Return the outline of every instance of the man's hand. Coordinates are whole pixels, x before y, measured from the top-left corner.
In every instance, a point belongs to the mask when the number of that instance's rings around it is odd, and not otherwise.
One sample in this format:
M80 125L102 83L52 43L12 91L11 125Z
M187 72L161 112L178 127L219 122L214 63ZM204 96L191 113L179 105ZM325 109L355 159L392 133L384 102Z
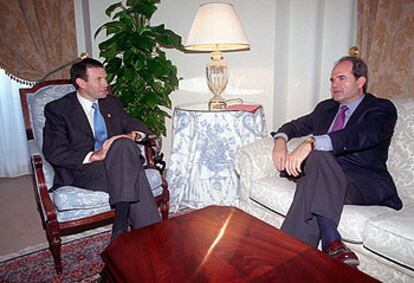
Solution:
M94 152L90 157L90 161L92 162L95 161L99 161L105 159L107 153L111 146L114 141L120 138L126 138L130 139L132 138L128 135L124 134L120 135L113 136L105 141L102 146L99 150Z
M287 155L287 150L286 141L283 137L278 137L274 140L274 144L272 152L272 159L275 166L278 171L281 171L285 170L286 160L288 153Z
M303 162L309 155L312 151L312 144L307 141L306 141L302 143L301 143L292 153L287 156L286 163L286 172L291 176L297 177L302 173L301 166Z
M127 137L133 141L139 141L142 137L140 133L136 131L132 131L129 133L125 135L129 136Z

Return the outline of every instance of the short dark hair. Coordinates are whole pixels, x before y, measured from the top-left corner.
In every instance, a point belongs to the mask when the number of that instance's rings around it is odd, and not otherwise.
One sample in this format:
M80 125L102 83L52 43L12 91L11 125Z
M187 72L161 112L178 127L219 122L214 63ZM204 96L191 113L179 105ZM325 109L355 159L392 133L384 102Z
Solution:
M335 65L336 66L340 63L347 61L352 63L352 72L355 78L357 79L360 77L365 77L366 81L363 87L363 92L365 93L367 92L368 82L368 68L366 64L362 59L358 57L348 56L343 56L345 57L340 58Z
M77 90L79 87L76 81L77 78L81 78L86 81L88 80L87 73L87 69L90 68L104 68L103 64L100 62L92 58L86 58L74 64L73 64L70 71L71 81Z

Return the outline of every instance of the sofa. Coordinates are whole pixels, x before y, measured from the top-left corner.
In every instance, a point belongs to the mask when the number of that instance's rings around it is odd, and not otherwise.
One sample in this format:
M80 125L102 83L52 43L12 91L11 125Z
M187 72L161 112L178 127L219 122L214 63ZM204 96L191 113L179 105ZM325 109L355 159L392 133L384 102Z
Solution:
M387 165L396 185L404 206L399 212L387 207L345 205L339 224L338 229L347 245L356 253L360 260L359 269L364 272L384 282L414 282L414 98L392 98L398 112L398 118L393 138L390 147ZM271 155L274 140L270 137L242 147L236 152L235 163L235 169L240 178L240 195L239 208L276 227L280 227L293 199L295 188L295 183L279 176L279 172L274 168ZM295 148L304 138L289 140L288 147L289 151Z

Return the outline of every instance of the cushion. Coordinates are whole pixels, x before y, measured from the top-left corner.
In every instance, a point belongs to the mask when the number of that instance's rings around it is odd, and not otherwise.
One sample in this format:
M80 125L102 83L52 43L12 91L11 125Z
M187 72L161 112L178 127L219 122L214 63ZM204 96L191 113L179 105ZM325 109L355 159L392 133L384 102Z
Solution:
M286 216L294 196L296 185L295 183L285 178L277 178L270 177L266 178L263 178L252 181L252 189L250 194L250 198L267 207L281 215ZM355 243L362 243L363 239L363 232L365 228L366 222L370 218L375 217L394 211L393 209L382 206L367 206L345 205L338 228L344 240Z
M55 205L58 211L79 210L84 210L96 208L98 207L109 206L109 195L105 192L93 191L72 186L64 186L59 188L52 193L52 198Z
M338 227L338 230L345 241L356 243L363 243L363 234L367 221L371 218L380 216L390 212L396 211L384 206L365 206L349 205L345 205L341 217Z
M387 164L390 172L393 177L398 189L398 192L404 205L406 205L414 202L414 141L413 143L414 135L414 99L407 97L391 98L397 109L398 117L393 137L391 142Z
M381 255L404 265L412 269L414 268L414 228L413 224L414 214L414 203L403 207L400 211L396 211L372 218L367 221L365 229L363 233L365 247Z
M110 206L109 205L94 208L90 209L70 210L66 211L57 211L57 218L59 222L68 221L86 217L102 213L111 210Z
M75 90L74 86L70 84L66 84L64 85L54 85L46 86L41 88L33 95L28 96L27 99L29 111L31 114L31 124L33 131L34 139L37 145L37 148L41 149L43 142L43 130L45 122L44 112L44 108L46 104L63 96ZM41 154L44 169L46 186L50 189L53 185L53 181L54 173L49 163L44 159L43 154Z
M72 186L63 186L54 191L51 195L54 203L58 211L81 210L88 210L96 208L101 207L109 206L109 196L106 192L94 191L89 190ZM158 170L154 169L146 169L145 171L154 196L159 196L162 192L162 186L161 188L162 181L161 176Z

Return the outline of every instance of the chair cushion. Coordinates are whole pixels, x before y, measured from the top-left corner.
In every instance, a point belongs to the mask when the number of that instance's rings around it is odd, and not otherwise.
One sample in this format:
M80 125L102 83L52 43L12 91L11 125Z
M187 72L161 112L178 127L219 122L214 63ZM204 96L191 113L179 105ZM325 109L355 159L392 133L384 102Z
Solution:
M93 191L72 186L64 186L59 188L52 193L52 198L55 205L58 211L81 210L86 210L105 206L109 206L109 195L105 192Z
M62 212L66 211L77 210L92 210L96 208L109 207L109 195L105 192L93 191L85 189L72 186L63 186L54 191L51 195L53 201L58 211ZM162 186L161 188L162 181L161 176L158 170L154 169L146 169L145 172L152 190L153 195L157 196L162 194Z
M111 209L108 202L107 206L103 206L89 209L68 210L66 211L57 211L57 218L59 222L68 221L78 219L97 214L104 213L102 212L110 211Z
M365 247L383 256L409 267L409 268L414 269L414 226L412 225L414 217L414 204L404 206L400 211L395 211L372 218L368 220L363 234Z

